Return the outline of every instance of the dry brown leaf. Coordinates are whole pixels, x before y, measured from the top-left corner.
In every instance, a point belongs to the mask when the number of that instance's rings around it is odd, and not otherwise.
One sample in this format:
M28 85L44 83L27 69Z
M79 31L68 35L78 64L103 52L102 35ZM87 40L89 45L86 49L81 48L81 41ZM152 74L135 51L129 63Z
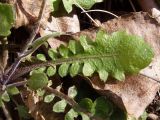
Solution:
M9 3L14 5L14 7L16 11L16 19L15 26L13 27L17 28L19 27L28 25L34 23L37 18L38 17L41 6L42 0L9 0ZM49 0L47 2L47 4L45 9L45 13L43 18L42 19L42 26L45 26L49 17L51 10L51 5L53 4L50 4Z

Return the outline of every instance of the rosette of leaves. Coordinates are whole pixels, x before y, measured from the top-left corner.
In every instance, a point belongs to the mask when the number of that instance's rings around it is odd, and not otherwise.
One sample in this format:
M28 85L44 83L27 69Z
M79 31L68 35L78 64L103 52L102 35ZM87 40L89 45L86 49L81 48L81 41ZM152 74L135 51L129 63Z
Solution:
M56 50L51 49L47 52L52 60L51 65L56 67L54 67L54 69L48 68L48 72L51 76L52 70L55 74L56 70L55 69L58 64L58 72L61 77L63 77L69 74L73 77L81 73L85 76L92 76L93 73L98 73L101 80L106 81L109 75L113 77L118 80L124 80L125 78L125 74L136 74L142 69L148 66L152 60L152 59L154 55L153 51L149 45L140 37L134 35L130 35L123 31L121 31L115 32L110 35L106 34L104 31L100 30L97 34L96 40L94 41L89 38L85 36L81 36L79 40L79 41L70 40L68 45L66 46L62 45Z

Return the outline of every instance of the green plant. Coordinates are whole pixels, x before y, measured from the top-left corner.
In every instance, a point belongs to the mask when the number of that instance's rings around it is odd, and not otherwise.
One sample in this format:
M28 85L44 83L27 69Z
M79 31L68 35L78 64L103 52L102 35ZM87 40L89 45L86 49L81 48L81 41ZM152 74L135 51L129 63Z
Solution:
M81 36L78 41L70 40L67 46L62 45L56 49L48 49L48 55L50 59L43 54L39 53L36 56L37 60L41 61L41 63L31 61L33 65L25 67L21 70L21 74L17 72L19 65L23 59L24 62L29 55L32 59L32 54L43 44L50 38L59 36L66 33L58 33L56 32L52 34L38 38L39 39L34 40L35 35L36 37L35 31L38 29L43 11L45 6L43 4L42 11L39 15L38 23L34 27L33 34L24 48L20 53L16 61L9 67L9 71L4 69L4 73L0 74L1 81L0 86L1 89L0 94L0 106L4 106L4 102L8 102L12 99L13 95L19 94L18 86L23 86L27 85L28 89L29 89L35 92L40 96L44 97L44 102L49 103L53 101L56 95L57 96L62 99L53 105L53 112L64 112L68 103L71 106L69 111L65 114L65 120L72 120L80 114L83 120L89 120L95 118L101 119L105 119L120 120L116 115L121 116L122 120L126 120L126 115L123 111L119 110L110 102L103 97L99 97L94 100L87 98L82 99L78 104L74 99L78 93L75 86L68 88L68 95L63 94L59 89L53 89L50 83L49 78L57 73L59 76L64 77L68 75L68 74L72 77L82 74L84 76L91 77L93 73L97 73L102 81L106 83L108 76L114 77L117 80L121 81L125 79L125 75L130 75L138 73L142 69L148 66L152 59L154 54L150 46L141 38L137 36L128 34L124 31L118 31L111 34L110 35L101 29L99 31L95 40L91 40L88 36ZM0 42L7 39L6 37L10 34L10 30L13 26L15 20L14 11L12 5L0 3L0 35L1 37ZM86 1L76 0L62 0L65 8L68 13L72 11L72 5L80 6L86 9L90 9L94 4L102 0L90 0ZM29 72L30 72L30 76L27 80L10 83L10 81L16 79ZM22 118L26 114L26 110L23 106L17 105L17 109ZM60 2L59 0L52 0L54 11L58 10ZM46 91L50 93L46 95ZM42 3L45 4L45 0Z

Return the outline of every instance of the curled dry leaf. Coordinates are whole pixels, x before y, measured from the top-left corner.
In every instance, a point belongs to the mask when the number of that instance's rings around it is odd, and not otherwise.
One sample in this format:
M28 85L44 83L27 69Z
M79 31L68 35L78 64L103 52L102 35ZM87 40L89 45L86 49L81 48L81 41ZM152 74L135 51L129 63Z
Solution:
M41 6L43 0L16 0L18 1L13 0L9 0L9 2L11 5L12 3L15 9L16 15L15 29L16 28L17 28L21 26L25 26L31 24L35 22L39 14L39 13ZM45 26L49 17L51 10L51 5L53 4L50 4L49 0L47 0L47 5L46 5L44 17L42 18L42 22L40 23L43 23L42 26Z

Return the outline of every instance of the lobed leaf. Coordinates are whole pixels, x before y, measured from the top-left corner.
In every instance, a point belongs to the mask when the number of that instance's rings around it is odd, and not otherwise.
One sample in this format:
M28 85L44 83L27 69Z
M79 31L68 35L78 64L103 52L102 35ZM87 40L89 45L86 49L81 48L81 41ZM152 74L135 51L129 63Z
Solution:
M47 86L48 82L48 78L45 73L33 73L30 77L28 81L27 80L27 85L28 85L30 89L35 90L37 90L46 86Z

